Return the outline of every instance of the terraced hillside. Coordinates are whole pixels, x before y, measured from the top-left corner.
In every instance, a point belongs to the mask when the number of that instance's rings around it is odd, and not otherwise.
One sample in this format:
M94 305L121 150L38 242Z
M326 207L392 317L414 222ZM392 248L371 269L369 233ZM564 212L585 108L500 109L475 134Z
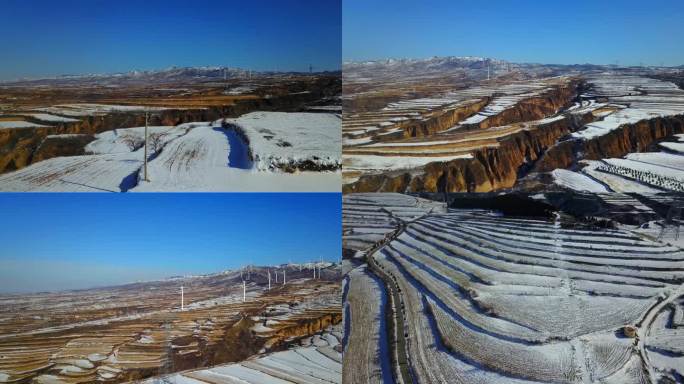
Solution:
M339 270L337 266L327 263L302 265L285 265L273 268L253 267L206 276L180 277L166 280L87 290L25 295L2 295L0 301L0 382L17 383L50 383L123 382L185 370L244 360L255 355L282 350L311 338L317 344L323 336L334 347L333 339L320 334L341 321ZM318 277L313 279L314 266Z
M671 82L652 78L654 72L617 69L608 71L593 69L589 71L565 71L566 75L535 79L531 74L523 80L504 74L494 79L468 83L466 87L453 85L451 90L440 87L422 97L414 97L407 91L399 99L371 109L347 113L343 117L343 180L345 192L369 192L374 191L397 192L485 192L517 187L517 181L537 178L559 168L576 172L594 161L624 156L631 152L642 152L684 131L684 92ZM363 93L355 93L344 97L364 99ZM593 187L613 191L608 185ZM605 173L620 173L615 170Z
M301 344L288 350L257 357L238 363L221 365L206 369L188 371L168 376L158 377L143 381L143 383L192 383L231 384L235 383L252 384L272 383L277 384L300 383L342 383L342 354L338 351L342 337L341 327L337 326L328 326L325 330L313 336L302 339Z
M428 210L416 216L415 204L436 204L394 194L356 195L344 196L346 229L343 246L359 250L358 234L368 233L365 264L360 264L347 278L345 317L351 320L345 351L366 349L367 366L362 373L372 382L465 383L646 383L677 382L684 373L684 355L679 345L679 316L684 295L684 251L626 230L567 225L559 213L555 219L510 217L484 210ZM371 243L379 215L360 215L361 210L383 212L383 206L404 200L406 216L397 208L391 215L392 231ZM373 293L359 296L360 287Z

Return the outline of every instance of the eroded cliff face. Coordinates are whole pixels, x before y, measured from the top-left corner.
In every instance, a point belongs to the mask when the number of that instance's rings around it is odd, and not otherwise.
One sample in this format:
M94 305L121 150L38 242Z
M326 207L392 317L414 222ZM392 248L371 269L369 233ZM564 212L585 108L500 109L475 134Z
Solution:
M495 127L522 122L538 120L556 113L563 108L567 107L576 96L586 85L580 80L574 80L565 85L557 87L545 92L538 96L522 100L512 107L505 110L480 122L476 127L483 128Z
M457 107L446 111L437 116L426 121L420 121L416 122L412 121L403 128L402 134L403 138L416 138L429 136L455 126L460 121L478 112L488 104L490 98L483 98L481 101L466 105Z
M684 133L684 114L670 117L659 117L645 121L641 121L635 124L625 125L616 130L592 140L586 141L580 148L582 159L596 160L602 158L617 157L621 157L630 152L638 152L643 151L654 143L676 134Z
M164 368L144 368L127 370L122 375L124 380L131 381L161 374L234 362L242 361L258 354L269 343L269 351L286 350L288 345L299 339L324 331L328 325L336 325L342 321L342 313L328 313L305 320L293 321L292 325L279 331L271 337L256 334L252 329L257 323L246 313L226 329L222 339L217 343L209 343L205 340L190 336L176 337L169 342L176 347L165 350L159 349L159 353L170 353L164 357L168 359ZM179 351L189 347L195 351L179 353Z
M536 129L528 131L524 130L509 136L499 141L499 146L477 150L472 153L473 159L459 159L447 162L437 162L426 165L421 171L405 172L361 177L356 183L345 186L344 192L402 192L406 191L419 192L483 192L512 187L518 177L518 171L523 164L529 164L537 160L559 138L572 132L574 128L568 120L560 120L548 124L540 125Z
M588 140L573 139L560 142L549 149L534 167L534 172L549 172L557 168L569 168L575 165L580 160L599 160L603 158L617 158L622 157L632 152L642 152L656 143L676 134L684 133L684 114L670 117L659 117L648 120L643 120L634 124L626 124L604 135Z
M605 135L586 141L571 139L558 142L558 140L577 130L581 126L591 121L592 117L588 114L575 121L567 119L539 126L535 130L519 132L500 141L499 147L473 151L473 159L460 159L443 163L430 163L421 170L417 170L378 175L363 176L355 183L344 186L343 192L372 192L376 191L389 192L489 192L513 187L519 178L531 172L548 172L557 168L570 168L582 159L594 160L613 157L621 157L631 152L641 151L663 139L679 133L684 133L684 115L653 119L623 126Z
M85 155L85 146L96 138L94 136L89 134L74 134L71 135L47 136L41 143L35 151L32 158L32 162L36 162L54 157Z
M88 116L81 118L79 122L60 124L48 127L0 129L0 173L10 172L52 157L82 154L83 147L78 147L78 141L72 141L69 146L64 146L61 151L52 142L44 143L45 138L49 135L74 134L82 134L91 135L108 130L122 128L142 126L146 123L144 113L122 112L98 116ZM258 110L299 111L305 104L325 96L323 91L269 98L241 100L235 104L215 107L188 109L169 109L151 113L148 123L153 126L172 126L188 122L211 121L226 117L237 117L243 114ZM37 151L44 144L55 150L49 150ZM46 123L38 121L32 121L41 124Z

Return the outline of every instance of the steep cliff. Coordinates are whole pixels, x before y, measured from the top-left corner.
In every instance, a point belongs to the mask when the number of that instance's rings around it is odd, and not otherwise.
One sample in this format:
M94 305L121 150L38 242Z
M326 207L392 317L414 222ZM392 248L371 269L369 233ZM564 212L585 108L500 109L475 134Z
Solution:
M96 138L92 135L88 134L67 134L63 135L47 136L41 143L35 151L31 161L36 162L54 157L65 156L75 156L85 154L85 146Z
M527 121L532 121L542 119L547 116L553 115L563 108L568 106L569 104L581 91L586 86L584 82L580 80L574 80L565 85L555 87L537 96L521 100L512 107L505 110L493 116L487 118L477 125L478 128L486 128L500 126Z
M619 158L631 152L642 152L656 143L675 134L684 133L684 114L670 117L659 117L648 120L643 120L633 124L626 124L604 135L588 140L573 139L560 142L549 149L534 167L534 172L548 172L558 168L568 168L574 166L578 160L598 160L604 158Z
M384 174L363 176L357 182L343 186L343 192L444 192L489 192L513 187L519 178L530 172L547 172L556 168L567 168L573 166L579 159L589 159L594 160L611 157L621 157L631 152L640 151L667 137L684 132L684 115L653 119L623 126L607 134L585 141L573 140L557 141L575 131L593 118L589 114L577 120L565 119L538 126L533 130L519 132L500 140L498 147L481 149L472 153L473 158L431 163L421 169Z

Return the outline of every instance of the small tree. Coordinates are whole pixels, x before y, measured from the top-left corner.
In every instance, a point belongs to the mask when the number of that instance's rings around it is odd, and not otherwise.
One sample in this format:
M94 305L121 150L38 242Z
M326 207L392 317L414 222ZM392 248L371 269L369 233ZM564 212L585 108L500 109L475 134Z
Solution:
M158 152L162 147L164 134L162 133L154 133L148 136L149 141L150 148L151 148L153 152Z
M144 140L133 135L129 134L126 134L121 136L121 141L132 151L134 151L142 147L144 143Z

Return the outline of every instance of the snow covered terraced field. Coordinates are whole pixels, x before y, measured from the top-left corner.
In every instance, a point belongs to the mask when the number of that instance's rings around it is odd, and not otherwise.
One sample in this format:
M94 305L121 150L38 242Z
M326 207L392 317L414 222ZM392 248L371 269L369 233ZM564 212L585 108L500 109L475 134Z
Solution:
M232 384L236 383L245 384L287 384L314 383L318 384L342 382L342 354L337 350L342 338L342 331L340 326L330 326L321 334L306 338L301 341L301 346L232 364L221 365L206 369L189 371L172 375L149 379L142 382L147 384L164 383L191 384Z
M252 267L209 275L183 277L104 288L64 292L0 296L0 383L50 383L125 382L184 370L240 361L256 355L280 351L294 345L310 347L257 361L244 362L240 372L260 364L262 373L269 369L296 378L312 367L302 365L304 359L316 359L317 368L328 380L337 374L335 382L340 382L340 358L338 345L343 336L333 327L341 322L341 297L337 266L328 263L271 267ZM180 286L184 286L184 305L181 309ZM315 264L320 273L315 280L311 272ZM243 302L243 278L246 282L246 298ZM268 284L269 272L272 280L271 290Z
M684 371L684 353L681 349L681 323L684 294L684 251L676 247L648 240L624 230L566 228L561 220L506 217L488 211L458 210L427 213L416 217L413 206L406 206L408 220L402 219L401 208L392 213L396 230L367 249L367 266L355 270L348 278L347 317L351 319L347 348L360 348L351 341L365 345L369 357L367 371L373 382L396 382L445 383L652 383L680 380ZM345 195L345 223L349 226L369 227L359 217L358 201L362 200L366 209L382 212L386 201L398 200L395 194L371 196ZM372 292L359 298L355 283ZM390 311L386 321L378 323L384 311ZM358 314L358 308L365 308L368 314Z
M553 174L556 183L575 190L651 194L667 191L684 192L684 160L681 133L657 142L658 152L639 152L639 145L636 152L627 153L623 158L606 158L580 161L580 167L574 172L556 170ZM572 134L573 138L582 142L597 140L618 130L625 125L645 123L653 119L684 115L684 92L673 83L644 77L618 75L606 73L588 77L587 81L592 87L591 91L581 96L602 111L600 120L588 124ZM602 99L604 103L593 103L597 99ZM625 145L618 142L618 146Z
M353 183L361 176L396 171L419 170L427 164L472 158L474 151L485 148L495 148L501 139L523 130L533 129L537 126L554 122L548 119L526 122L529 124L500 124L498 118L504 112L533 98L538 98L559 87L567 86L572 79L568 77L555 77L536 81L516 82L484 85L445 93L428 98L409 99L391 103L379 110L345 115L342 126L343 140L344 184Z
M109 191L113 192L140 191L339 191L340 180L339 119L334 114L316 113L255 112L227 122L221 120L211 123L187 123L172 127L152 127L149 133L148 180L144 179L143 167L144 153L144 132L142 127L112 130L95 135L95 139L85 147L87 155L51 158L34 164L23 169L0 176L0 191Z

